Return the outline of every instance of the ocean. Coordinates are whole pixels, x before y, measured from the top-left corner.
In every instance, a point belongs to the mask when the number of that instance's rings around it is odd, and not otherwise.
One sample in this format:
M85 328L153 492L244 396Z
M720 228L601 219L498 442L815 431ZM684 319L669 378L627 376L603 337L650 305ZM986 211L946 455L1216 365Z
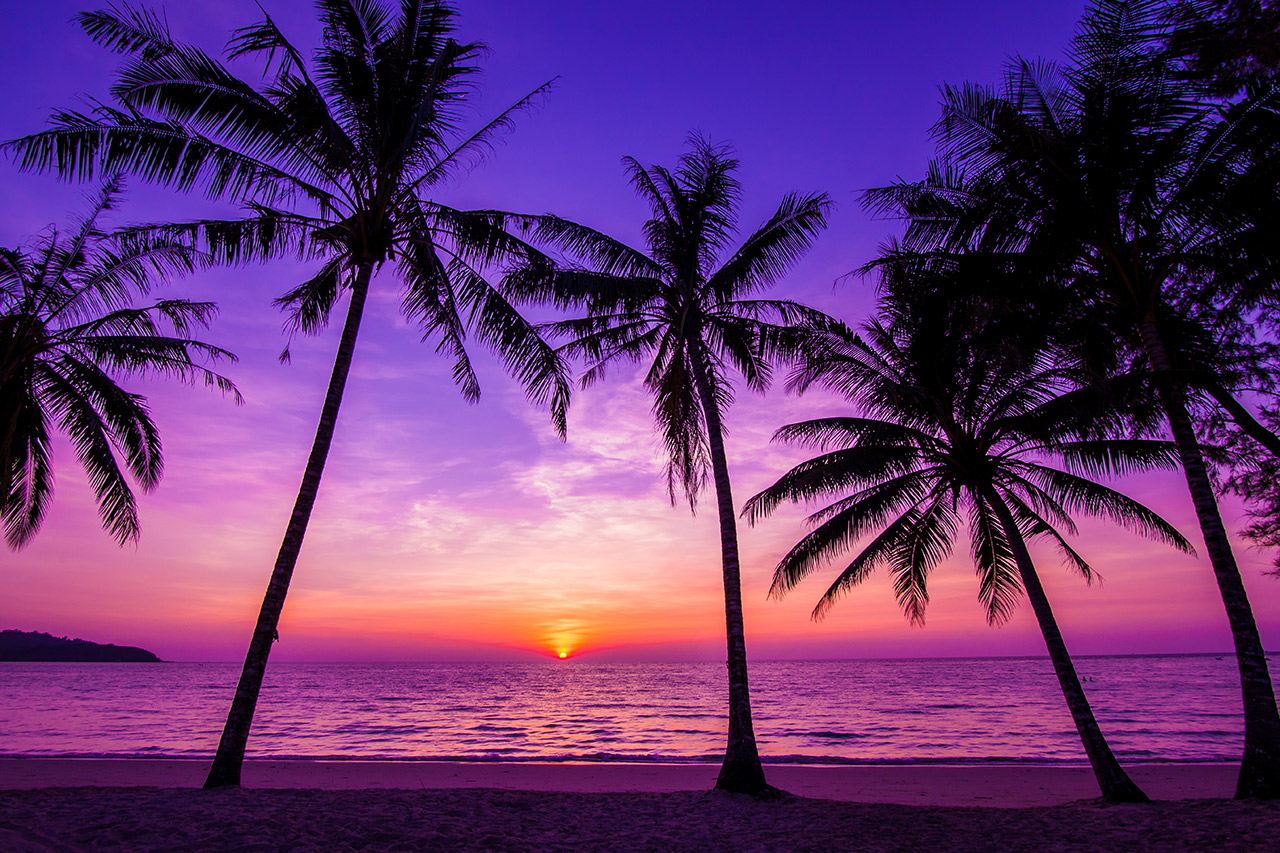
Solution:
M722 663L600 663L572 660L525 663L320 664L272 663L267 672L249 745L249 757L517 761L718 761L724 744L726 676ZM1084 755L1047 658L760 661L751 664L753 711L762 758L773 763L1085 763ZM203 757L213 754L240 669L236 663L102 664L0 663L0 756ZM1244 735L1236 667L1231 655L1077 657L1076 664L1104 733L1122 762L1214 762L1238 760Z

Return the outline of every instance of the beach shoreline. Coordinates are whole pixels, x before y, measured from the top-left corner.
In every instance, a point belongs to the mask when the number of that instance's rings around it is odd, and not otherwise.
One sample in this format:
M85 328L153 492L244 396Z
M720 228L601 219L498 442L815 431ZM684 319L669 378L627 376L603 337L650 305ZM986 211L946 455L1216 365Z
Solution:
M710 791L715 783L718 763L541 762L377 761L362 760L248 759L244 765L242 781L244 788L342 791L390 789L421 790L482 789L558 793L670 793ZM906 764L828 765L768 764L765 771L772 785L800 797L848 802L934 806L1049 807L1098 797L1098 789L1088 766L1016 764ZM0 789L77 788L200 788L209 765L208 758L76 758L0 757ZM1233 795L1238 764L1131 764L1127 770L1154 800L1224 799Z
M1115 806L1100 800L1088 767L1017 765L768 765L768 779L791 795L768 800L712 792L717 766L712 764L248 760L244 765L243 787L201 791L208 759L1 758L0 763L0 849L19 853L89 849L141 851L204 850L344 850L731 851L1079 850L1250 851L1271 849L1280 832L1280 802L1230 801L1238 767L1231 765L1150 764L1129 768L1156 802Z

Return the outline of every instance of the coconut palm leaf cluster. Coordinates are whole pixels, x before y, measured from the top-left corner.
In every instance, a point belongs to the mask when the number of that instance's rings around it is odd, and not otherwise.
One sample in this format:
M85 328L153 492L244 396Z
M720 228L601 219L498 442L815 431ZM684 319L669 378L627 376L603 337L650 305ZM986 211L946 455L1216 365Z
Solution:
M154 490L164 472L161 439L144 397L121 386L123 380L142 374L158 374L186 382L201 382L238 397L233 384L209 365L234 358L228 351L190 336L208 325L217 311L212 303L166 298L141 307L135 303L167 275L190 272L201 261L187 246L169 241L112 237L101 223L120 195L119 179L108 182L82 220L66 234L54 229L38 237L30 247L0 250L0 501L7 545L15 550L29 543L45 519L54 490L53 460L58 432L67 437L96 497L103 526L120 544L137 540L140 530L136 500L129 483L130 475L144 491Z
M237 785L262 680L334 435L367 299L383 282L397 289L404 315L453 367L453 379L469 401L481 393L467 344L478 342L494 352L563 437L574 374L589 388L617 364L640 365L663 451L671 503L714 489L724 593L728 684L727 744L718 789L768 792L750 708L740 555L724 423L739 388L763 392L782 369L793 392L823 389L841 410L777 430L776 439L817 452L746 502L741 514L756 524L786 503L815 504L810 529L776 566L771 593L781 597L833 561L843 562L813 611L817 619L882 567L908 620L924 623L931 579L964 539L987 620L999 625L1027 598L1102 795L1117 802L1147 799L1117 762L1090 707L1032 557L1048 547L1088 582L1096 568L1071 540L1080 516L1098 517L1189 554L1193 544L1159 515L1116 489L1114 480L1151 468L1183 471L1235 639L1247 724L1239 796L1280 797L1280 719L1260 639L1215 496L1215 471L1255 504L1257 536L1275 542L1276 376L1279 173L1275 129L1280 103L1259 21L1238 21L1259 39L1221 61L1222 4L1100 0L1085 13L1066 64L1013 59L1000 86L947 85L926 177L867 191L868 209L903 221L902 234L861 270L880 284L879 314L854 332L838 319L767 291L789 274L825 228L832 201L823 193L785 195L764 223L740 233L738 163L729 147L694 134L674 169L623 159L632 188L649 206L642 248L556 215L453 209L439 197L547 87L543 86L474 130L464 121L483 45L456 39L456 12L442 1L406 0L392 11L371 0L316 0L321 44L305 53L268 16L233 33L222 59L173 38L159 14L125 3L78 16L91 39L124 57L108 102L54 114L48 130L4 144L20 168L86 181L122 174L236 206L238 216L136 225L108 235L96 223L116 184L70 241L50 237L34 255L0 255L0 378L3 517L10 546L25 544L40 525L51 493L50 430L55 422L71 439L97 493L105 526L122 542L138 536L136 509L117 456L145 490L160 478L160 440L142 399L109 381L109 375L155 372L235 390L207 364L229 354L188 336L212 317L212 305L170 300L133 308L156 274L289 257L313 266L276 299L290 335L319 333L340 309L342 332L302 483L268 585L207 786ZM522 313L532 304L562 312L537 324Z

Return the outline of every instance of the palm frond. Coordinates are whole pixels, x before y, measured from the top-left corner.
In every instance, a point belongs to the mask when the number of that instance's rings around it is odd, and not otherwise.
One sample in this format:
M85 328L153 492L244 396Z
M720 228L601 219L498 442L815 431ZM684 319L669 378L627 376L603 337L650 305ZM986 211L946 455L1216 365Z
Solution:
M1136 439L1102 440L1057 442L1052 445L1052 452L1062 460L1069 470L1091 477L1122 477L1146 470L1176 470L1180 464L1175 444L1167 441Z
M457 262L450 265L449 276L458 295L460 308L470 324L477 339L488 345L499 355L507 369L522 384L528 397L538 404L548 406L557 433L563 438L567 430L567 411L571 394L570 372L556 350L540 335L536 326L529 321L495 288L478 273L455 258Z
M273 305L285 312L287 317L285 327L291 336L299 332L310 335L316 334L327 327L331 310L338 300L343 266L340 259L334 258L325 263L315 275L274 300Z
M849 508L844 512L835 514L804 537L783 557L776 568L770 592L771 597L781 598L820 564L847 551L854 540L849 522L858 516L857 509ZM887 562L892 552L908 535L920 516L918 501L884 527L882 531L855 556L826 591L811 615L815 621L825 617L833 603L852 586L862 582L877 566Z
M150 424L149 417L136 396L122 393L109 399L112 411L106 418L95 409L105 401L91 398L94 390L78 387L84 376L72 374L74 378L63 377L61 371L45 370L41 379L50 413L70 440L97 500L99 515L103 525L121 545L137 539L140 531L135 499L113 453L112 438L125 443L139 435L154 435L154 424L149 429L137 428L133 434L114 435L107 418L128 420L127 409L134 408L134 418L144 418ZM143 444L134 449L135 454L159 453L159 447ZM62 366L70 366L65 359Z
M985 610L988 623L994 625L1002 624L1010 618L1022 594L1022 587L1009 536L985 500L970 501L969 525L971 537L971 553L979 579L979 599Z
M871 446L837 450L802 462L780 477L775 483L753 496L745 503L742 514L752 525L771 514L784 502L807 503L829 495L837 495L851 489L863 490L845 500L860 500L868 496L868 491L906 486L906 475L917 467L918 457L912 449L890 446Z
M1106 518L1128 529L1171 546L1184 553L1195 554L1193 546L1176 528L1153 511L1133 499L1098 483L1046 466L1030 464L1027 477L1038 482L1044 489L1052 494L1066 507L1075 511Z
M4 522L6 543L11 550L18 550L29 543L44 521L53 495L52 436L49 429L48 417L38 393L32 393L40 387L38 377L32 376L34 382L20 391L10 382L0 388L4 392L3 407L12 429L12 438L0 445L0 477L5 488L0 491L0 518Z
M788 272L807 251L827 224L827 214L833 203L827 195L822 193L802 195L792 193L786 196L770 219L742 243L733 256L708 279L707 287L718 301L728 301L771 284Z
M923 625L928 601L927 580L932 570L950 554L958 526L958 519L948 490L944 487L934 489L916 522L895 550L888 556L889 568L893 581L895 596L912 625Z
M325 194L309 181L302 180L280 168L227 147L176 122L158 120L100 105L92 115L63 110L50 118L51 129L3 143L0 148L15 157L17 166L24 171L52 172L65 179L88 181L103 175L126 173L185 192L200 187L210 199L255 197L267 203L298 197L323 200Z
M549 93L555 82L554 78L534 89L475 131L445 151L437 151L439 143L429 134L413 134L421 142L422 152L418 155L430 159L431 165L422 171L421 175L406 187L406 191L415 193L424 188L436 185L459 171L476 167L492 153L495 137L514 128L514 119L518 114L534 110ZM424 114L421 119L428 119L430 114Z
M144 59L158 58L174 49L175 45L165 21L152 10L125 4L108 3L106 9L79 13L76 17L82 28L90 38L98 44L118 53L137 54Z

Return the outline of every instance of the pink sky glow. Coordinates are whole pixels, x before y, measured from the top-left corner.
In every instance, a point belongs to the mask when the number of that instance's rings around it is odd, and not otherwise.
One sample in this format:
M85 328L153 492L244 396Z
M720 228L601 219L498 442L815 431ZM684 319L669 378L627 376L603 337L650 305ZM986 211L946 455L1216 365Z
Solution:
M620 371L575 399L567 444L492 362L482 357L483 400L466 406L450 382L449 369L399 316L397 284L388 275L376 284L330 460L284 614L274 660L518 660L563 650L592 659L715 659L724 655L718 533L709 493L697 517L668 503L647 399L635 373ZM838 278L870 258L895 223L873 220L857 203L860 189L919 174L932 150L926 131L937 115L937 84L996 80L1008 55L1059 57L1083 6L1081 2L937 4L800 3L781 16L775 3L646 3L623 18L611 3L463 0L461 33L491 46L475 122L558 74L553 92L470 176L445 190L452 204L557 212L637 244L646 209L625 183L620 157L673 165L691 129L733 144L742 162L744 228L758 224L787 190L826 190L838 201L828 234L777 291L861 323L874 301L870 283ZM241 356L227 371L246 397L243 407L204 389L142 381L165 440L167 468L158 492L141 498L143 537L121 549L99 528L93 500L69 447L57 446L57 496L45 527L28 549L1 553L0 626L148 647L167 660L235 660L243 654L309 448L337 333L294 341L292 365L280 366L281 318L269 305L304 273L292 263L279 263L175 281L165 293L217 300L223 311L206 337ZM1002 629L985 625L965 544L933 577L927 627L908 627L882 574L848 597L820 624L807 617L832 572L808 580L782 602L765 599L774 564L804 531L801 511L789 511L741 533L749 653L756 658L1041 655L1043 643L1026 606ZM1076 654L1225 651L1232 645L1209 564L1098 523L1084 522L1077 546L1106 579L1090 587L1045 555L1039 567L1069 645ZM0 52L9 82L0 112L0 138L36 131L51 110L101 96L115 60L68 22L81 3L57 1L11 9ZM841 402L819 394L796 399L776 389L763 398L744 393L728 415L730 463L738 505L803 457L768 440L781 424L840 411ZM11 246L83 209L83 189L4 165L0 245ZM254 3L189 0L166 11L175 33L216 49L231 28L257 20ZM1240 544L1237 554L1267 647L1280 648L1280 582L1263 576L1271 556ZM1177 474L1128 479L1118 486L1156 508L1199 544L1186 486ZM206 213L210 205L134 184L120 222ZM317 31L304 4L266 3L285 29L309 46ZM1228 526L1238 526L1239 506L1226 503Z

